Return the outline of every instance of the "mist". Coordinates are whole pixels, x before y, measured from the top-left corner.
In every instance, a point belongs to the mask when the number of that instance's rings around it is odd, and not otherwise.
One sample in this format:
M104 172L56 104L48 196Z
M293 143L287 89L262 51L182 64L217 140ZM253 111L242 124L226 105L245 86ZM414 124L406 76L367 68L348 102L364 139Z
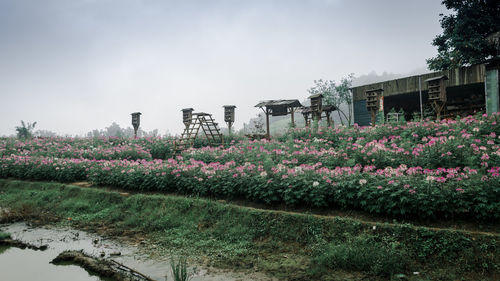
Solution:
M352 72L358 77L372 73L389 73L404 74L414 69L425 68L425 59L434 56L436 52L430 44L434 36L440 33L439 12L445 12L439 1L343 1L339 0L279 1L224 1L80 0L70 1L0 0L0 123L0 135L13 135L21 120L38 123L37 129L52 131L61 135L83 135L95 129L102 129L115 122L123 128L130 127L130 112L142 111L141 128L145 131L159 130L159 134L181 134L183 126L181 108L192 107L195 111L211 113L223 128L223 105L236 105L236 121L233 127L237 130L260 112L253 106L261 100L276 99L305 99L315 79L339 80Z

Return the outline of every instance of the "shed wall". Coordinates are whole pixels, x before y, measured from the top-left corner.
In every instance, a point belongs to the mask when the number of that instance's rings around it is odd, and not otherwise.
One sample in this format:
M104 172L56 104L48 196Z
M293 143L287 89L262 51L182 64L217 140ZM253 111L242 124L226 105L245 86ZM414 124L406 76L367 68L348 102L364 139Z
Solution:
M371 117L366 107L366 100L360 100L362 101L357 101L353 103L353 107L354 111L353 113L354 117L354 123L356 123L360 126L369 126L371 121Z

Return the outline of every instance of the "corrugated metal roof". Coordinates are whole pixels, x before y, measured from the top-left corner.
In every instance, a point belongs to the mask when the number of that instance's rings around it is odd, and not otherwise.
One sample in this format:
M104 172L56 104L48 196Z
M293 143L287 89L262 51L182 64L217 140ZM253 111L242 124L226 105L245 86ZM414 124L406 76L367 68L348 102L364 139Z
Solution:
M437 80L439 80L443 79L447 80L449 78L445 75L441 75L441 76L434 77L424 80L426 82Z
M321 94L314 94L316 95L312 95L308 97L310 99L319 97L323 98L325 96Z
M261 107L265 106L267 107L280 106L285 105L289 107L300 107L303 105L296 99L292 100L268 100L259 102L255 107Z

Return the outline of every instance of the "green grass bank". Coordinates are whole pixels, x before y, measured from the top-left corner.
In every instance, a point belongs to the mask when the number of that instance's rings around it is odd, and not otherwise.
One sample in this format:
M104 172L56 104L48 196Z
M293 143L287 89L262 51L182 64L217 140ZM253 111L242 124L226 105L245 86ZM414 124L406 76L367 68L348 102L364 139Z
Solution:
M1 232L0 230L0 241L3 240L8 239L10 238L10 234L9 233Z
M349 218L318 216L248 208L210 200L175 196L135 194L125 195L118 192L94 188L85 188L58 183L0 180L0 208L8 208L13 212L19 212L27 218L41 216L56 216L60 223L70 224L76 227L98 228L105 226L115 235L143 234L156 246L155 250L160 254L187 255L193 259L219 267L264 272L272 276L288 280L490 280L500 280L500 235L496 233L482 233L420 227L404 224L368 223Z

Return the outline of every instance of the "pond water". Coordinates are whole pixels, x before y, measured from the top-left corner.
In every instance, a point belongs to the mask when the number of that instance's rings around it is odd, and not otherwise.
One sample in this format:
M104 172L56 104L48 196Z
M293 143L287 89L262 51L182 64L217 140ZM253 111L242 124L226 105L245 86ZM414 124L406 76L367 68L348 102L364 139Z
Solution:
M44 251L37 251L28 249L24 250L12 247L8 248L0 247L0 280L5 281L49 280L54 281L64 280L79 281L107 280L90 274L78 266L74 265L54 265L49 262L64 250L82 250L86 253L95 256L103 256L108 259L112 259L148 276L157 281L174 280L172 276L168 257L161 259L152 259L142 253L135 247L89 233L68 228L52 227L31 227L23 222L8 225L0 226L0 231L10 233L13 239L37 246L47 245L48 249ZM271 280L265 276L257 273L249 275L232 272L223 272L193 266L189 269L193 281L202 281ZM121 253L117 257L115 253Z
M74 281L94 281L105 280L107 279L102 279L97 276L93 276L80 267L73 265L59 265L57 266L49 263L51 256L48 252L37 251L28 249L21 249L13 247L0 247L0 264L1 280L10 281L44 280L61 281L71 280Z

